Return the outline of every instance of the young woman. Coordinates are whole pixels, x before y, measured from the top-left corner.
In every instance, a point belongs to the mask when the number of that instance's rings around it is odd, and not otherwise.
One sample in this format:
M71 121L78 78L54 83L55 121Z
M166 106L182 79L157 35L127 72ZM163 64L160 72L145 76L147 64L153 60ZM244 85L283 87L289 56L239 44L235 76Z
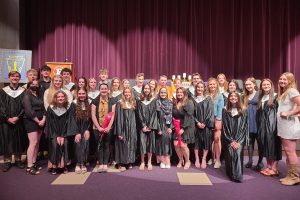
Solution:
M149 84L151 88L151 90L152 96L156 96L156 95L158 91L157 92L158 85L157 81L153 79L152 78L149 82Z
M174 87L173 98L172 97L173 100L176 99L176 91L180 86L181 88L181 80L177 78L175 79L174 79L173 83Z
M162 87L159 91L158 98L156 102L156 107L158 116L159 124L159 130L156 139L156 154L159 158L160 162L160 168L165 169L163 168L169 169L171 166L170 160L170 156L172 153L172 138L171 136L173 127L172 112L172 107L173 107L172 103L168 98L168 92L166 88Z
M114 100L114 104L118 102L121 98L122 94L121 84L120 83L120 79L116 77L114 77L113 79L112 77L110 91L109 96L112 100L113 102Z
M95 78L90 78L88 81L88 96L90 100L94 100L95 99L99 96L100 92L97 88L97 82Z
M228 88L228 84L225 74L221 73L217 75L217 79L218 83L219 91L221 94L227 93Z
M116 136L115 145L115 159L120 171L124 171L129 168L134 163L136 158L137 140L136 118L135 114L136 104L132 90L128 87L123 90L121 100L117 101L116 108L115 124L114 135Z
M253 155L255 140L257 141L258 148L259 154L259 158L257 164L254 168L255 170L260 171L264 166L262 162L263 157L260 145L261 145L258 140L257 127L256 118L258 99L259 94L257 91L257 87L255 78L251 77L245 80L244 85L243 105L245 109L247 109L248 120L249 134L249 139L248 152L249 160L247 164L244 166L247 168L251 168L253 163Z
M213 78L209 78L208 83L208 92L211 97L213 101L214 107L214 111L215 123L214 121L215 126L214 131L213 152L213 161L215 162L214 167L215 168L220 168L221 166L220 156L221 152L221 139L222 119L222 110L224 106L224 100L223 96L219 91L218 83L217 79ZM210 159L208 165L212 163Z
M248 140L248 128L247 113L242 110L242 106L238 92L233 92L228 95L229 100L227 106L226 104L226 109L223 109L222 114L222 123L223 121L222 130L222 144L225 151L225 161L226 173L232 181L237 182L241 182L243 175L243 152L244 146Z
M100 94L97 98L92 101L91 106L91 111L92 119L94 126L94 141L97 141L97 153L98 161L99 165L97 171L101 173L102 172L107 172L108 168L108 163L110 154L110 150L109 146L111 142L113 135L111 131L114 119L115 107L114 102L109 98L108 91L108 85L103 82L100 86Z
M277 109L277 102L276 97L274 93L274 89L273 82L269 79L263 79L260 86L259 93L258 108L256 116L257 124L258 139L260 144L262 154L267 160L267 168L260 171L263 175L270 176L278 176L279 174L277 166L280 159L281 161L282 156L281 143L280 139L277 134L277 125L276 121Z
M193 101L195 106L195 110L194 115L196 123L195 140L195 145L194 149L195 155L195 164L196 168L200 168L199 153L199 152L200 147L203 151L203 155L201 164L201 168L204 169L206 168L206 160L208 152L211 148L212 142L212 133L214 126L214 107L213 102L210 96L206 96L205 85L203 81L201 81L197 84L196 85L195 90L195 94L193 97Z
M76 96L77 96L76 100L74 100L74 104L76 105L75 117L76 123L78 127L78 132L75 137L75 160L76 162L75 173L79 174L82 173L86 173L87 171L86 164L88 160L89 150L89 145L90 131L89 131L91 124L91 120L90 122L91 116L91 110L86 88L83 87L75 91L77 92Z
M72 143L71 139L72 139L74 135L78 133L77 125L74 116L75 106L73 103L69 104L67 94L63 91L58 91L53 94L53 99L48 108L46 114L47 121L45 129L45 133L46 133L49 139L49 160L52 167L53 168L48 171L54 175L57 174L57 168L63 169L63 172L66 173L68 172L67 166L71 163L70 154L70 143Z
M238 83L235 79L233 79L229 81L228 84L228 89L227 91L223 93L224 103L225 107L227 104L228 100L228 96L230 92L235 92L239 93L240 96L240 89Z
M277 118L278 136L281 136L282 145L287 157L287 161L288 173L286 177L281 179L280 180L283 185L294 185L300 183L299 172L300 167L298 158L296 152L296 145L297 141L300 137L300 124L299 120L300 108L300 95L296 85L295 78L293 74L289 72L285 72L280 76L278 86L278 103L279 105L277 114Z
M72 91L72 96L73 94L74 99L77 99L77 92L78 90L83 88L84 89L86 90L87 88L88 82L87 84L87 79L84 77L80 77L77 82L76 85L76 89Z
M122 81L122 85L121 86L123 87L121 87L123 91L125 88L131 88L131 85L129 80L127 79L123 79Z
M137 110L141 125L142 128L140 132L140 143L141 163L139 169L144 171L145 165L145 154L147 154L148 160L148 165L147 163L148 170L152 170L153 169L152 162L152 154L155 153L155 136L159 127L158 126L158 121L156 107L156 101L155 97L153 97L151 92L151 88L149 84L145 84L142 88L142 93L141 91L140 99L138 102L138 110Z
M29 145L27 151L27 166L26 171L32 175L36 175L40 173L40 167L36 163L37 159L37 155L39 148L39 144L43 129L45 124L46 118L46 113L43 102L39 94L40 88L38 83L39 82L35 80L27 83L27 90L24 96L22 103L25 111L24 120L25 129L29 140Z
M194 113L194 106L193 101L189 100L187 92L183 87L179 87L176 91L176 100L174 101L173 108L173 117L178 120L180 121L180 128L174 135L173 133L174 138L174 142L175 150L179 159L179 161L177 165L178 169L182 167L184 162L183 159L185 160L184 169L189 169L190 165L191 165L190 158L190 154L188 144L192 144L195 143L195 123L193 115ZM183 156L182 158L182 154L183 152Z
M53 78L49 88L45 91L44 96L44 105L46 110L51 102L52 102L54 94L58 91L60 90L66 93L68 98L67 100L68 102L72 102L73 100L73 96L71 92L66 88L64 87L63 82L63 77L60 75L55 75Z

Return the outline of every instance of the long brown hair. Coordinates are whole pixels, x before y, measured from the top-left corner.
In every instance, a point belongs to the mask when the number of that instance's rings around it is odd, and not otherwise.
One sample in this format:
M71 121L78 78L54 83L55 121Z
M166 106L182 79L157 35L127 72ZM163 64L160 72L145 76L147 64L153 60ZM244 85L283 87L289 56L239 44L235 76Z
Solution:
M151 87L149 83L147 83L142 86L141 96L140 94L140 99L141 101L148 100L149 101L153 96L152 92L151 91ZM145 94L144 91L145 86L148 86L150 90L150 94L148 95Z
M244 82L243 91L244 97L243 102L244 100L243 106L244 104L244 108L248 108L249 97L250 93L249 92L246 88L245 85L247 81L249 81L253 83L254 84L254 88L257 92L258 88L256 83L256 79L254 77L251 77L247 78Z
M273 83L270 79L266 78L267 79L263 79L260 84L259 93L258 103L257 105L258 109L261 108L262 104L261 106L263 96L265 95L263 89L262 90L262 85L264 81L268 81L271 85L271 88L269 94L269 99L266 105L267 107L268 108L272 106L275 98L274 91L274 87Z
M119 78L118 77L114 77L113 79L112 77L111 84L109 93L109 97L111 98L114 91L113 86L114 81L117 80L119 81L119 85L118 90L121 91L121 82Z
M180 100L176 97L173 102L174 106L178 106L176 105L180 102L182 102L182 104L180 108L186 105L187 105L188 101L189 101L187 92L185 88L181 87L180 87L176 89L176 96L178 91L178 90L182 90L184 96L182 100Z
M217 75L217 80L219 80L219 77L223 76L225 80L224 85L224 91L227 91L228 89L228 82L226 77L225 74L221 73ZM219 86L220 88L220 83ZM219 84L219 81L218 82Z
M56 92L55 92L52 99L51 104L51 106L52 104L54 108L57 108L58 107L58 103L57 98L58 94L60 94L60 93L64 95L65 99L65 101L62 106L63 107L67 109L69 104L67 95L64 91L60 90Z
M197 97L198 96L197 89L198 85L203 85L204 88L203 95L204 96L208 95L207 94L207 89L205 84L202 80L196 84L195 89L194 96Z
M228 96L228 99L226 107L227 112L231 114L231 111L233 107L230 101L230 97L233 95L237 95L236 96L238 100L237 105L238 114L240 115L241 114L243 110L240 96L238 92L236 91L234 92L230 92Z
M289 83L287 87L288 88L284 88L279 85L279 82L278 85L278 95L279 99L284 100L285 100L287 94L286 91L291 88L297 89L297 87L294 75L292 74L294 73L286 72L284 73L279 77L284 76L287 78L287 79Z
M88 93L86 88L82 88L76 91L77 98L76 99L77 104L76 105L76 120L82 120L80 119L89 120L91 116L91 110L90 105L88 99ZM78 95L78 93L81 89L82 90L86 93L86 97L83 102L79 100ZM83 111L82 102L83 104L85 109Z
M126 89L125 87L122 93L121 102L122 109L127 109L126 102L127 101L125 97L125 91L128 90L130 91L131 95L130 100L129 98L129 103L131 107L131 108L129 109L134 110L136 106L136 104L133 92L131 88L130 87L126 87Z

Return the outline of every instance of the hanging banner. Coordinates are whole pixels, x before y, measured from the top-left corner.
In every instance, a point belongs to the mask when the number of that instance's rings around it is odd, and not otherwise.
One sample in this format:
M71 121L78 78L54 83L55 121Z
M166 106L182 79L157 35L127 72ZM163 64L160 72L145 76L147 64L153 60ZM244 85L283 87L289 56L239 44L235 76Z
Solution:
M20 83L25 83L27 82L26 77L26 71L31 68L32 51L26 50L3 49L2 49L0 47L0 82L4 82L5 83L9 82L8 75L9 71L17 71L21 74L21 78Z

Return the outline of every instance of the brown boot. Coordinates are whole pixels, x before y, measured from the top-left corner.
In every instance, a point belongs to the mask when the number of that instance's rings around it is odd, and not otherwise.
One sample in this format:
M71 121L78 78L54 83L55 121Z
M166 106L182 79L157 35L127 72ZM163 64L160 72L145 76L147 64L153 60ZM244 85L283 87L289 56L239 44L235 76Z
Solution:
M299 173L300 165L298 164L289 164L288 169L288 177L286 179L281 182L281 184L291 186L291 185L295 185L300 183Z
M290 178L289 176L289 172L288 172L286 177L280 179L280 183L281 182L285 181ZM290 170L290 166L287 158L286 157L286 162L288 170L289 171Z

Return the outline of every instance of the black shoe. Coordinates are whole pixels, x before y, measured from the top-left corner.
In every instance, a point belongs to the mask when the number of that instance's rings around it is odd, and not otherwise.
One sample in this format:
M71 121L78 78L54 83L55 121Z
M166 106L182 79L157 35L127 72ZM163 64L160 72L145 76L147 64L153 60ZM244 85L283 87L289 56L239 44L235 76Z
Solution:
M253 166L253 170L257 171L261 171L263 169L264 165L263 163L258 163L254 168Z
M15 162L15 166L16 166L20 169L24 169L25 168L25 164L20 160L19 160Z
M4 165L2 167L2 171L5 172L9 171L9 170L12 166L13 165L9 162L8 162L4 163Z
M40 164L34 163L33 166L35 169L40 170L42 169L42 166L38 165Z
M252 166L252 162L248 162L245 166L247 168L251 168Z

